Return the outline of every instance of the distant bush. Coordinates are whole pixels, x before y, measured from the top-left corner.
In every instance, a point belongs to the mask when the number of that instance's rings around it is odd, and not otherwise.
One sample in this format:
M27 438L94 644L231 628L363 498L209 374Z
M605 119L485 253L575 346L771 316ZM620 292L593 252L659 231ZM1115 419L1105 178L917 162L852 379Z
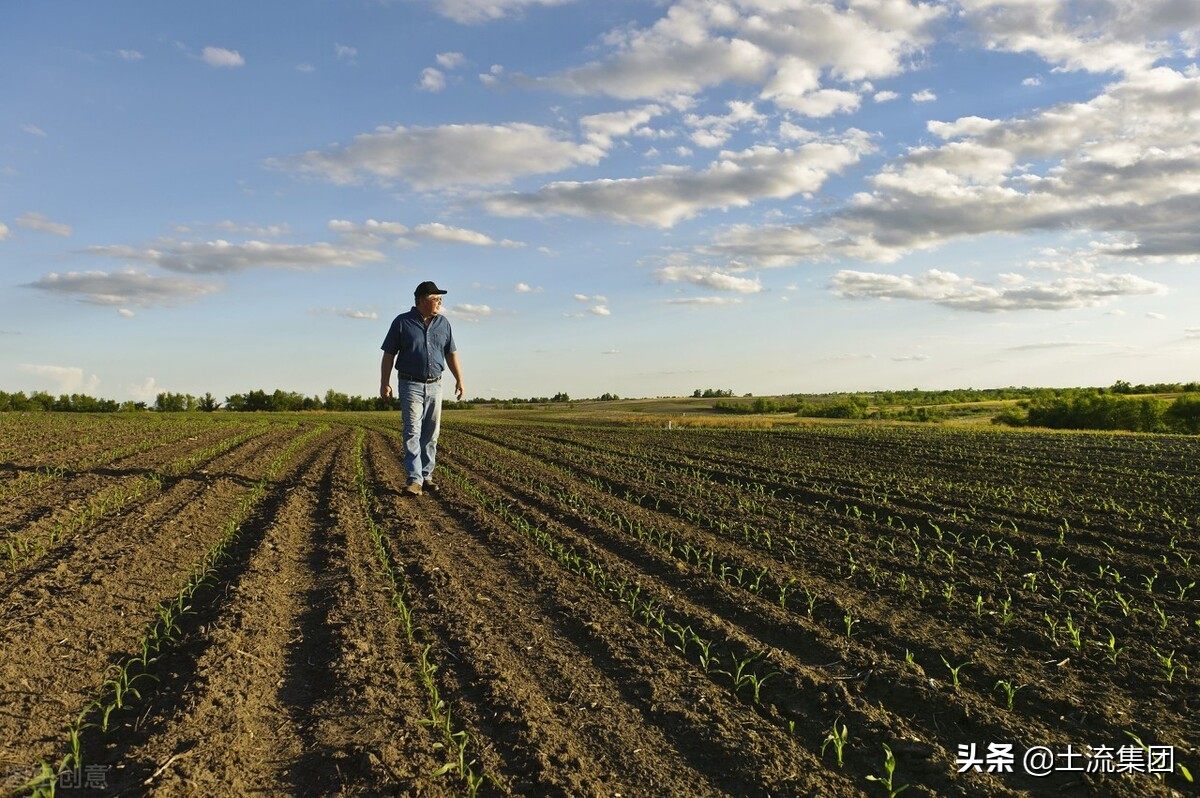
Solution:
M865 399L858 397L851 397L828 403L802 402L795 413L802 417L816 417L850 419L860 419L865 418L868 404Z

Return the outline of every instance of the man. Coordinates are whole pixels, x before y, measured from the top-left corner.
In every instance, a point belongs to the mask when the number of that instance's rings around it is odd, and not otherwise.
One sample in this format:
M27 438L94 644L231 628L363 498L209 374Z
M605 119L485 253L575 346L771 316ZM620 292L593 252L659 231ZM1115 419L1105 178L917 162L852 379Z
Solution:
M450 323L440 315L442 296L447 293L430 280L418 284L414 294L415 306L394 319L382 345L380 396L386 400L392 397L390 378L393 365L398 373L405 452L405 463L408 479L406 493L418 497L424 489L432 489L438 435L440 430L442 374L447 365L456 380L456 398L462 400L465 390Z

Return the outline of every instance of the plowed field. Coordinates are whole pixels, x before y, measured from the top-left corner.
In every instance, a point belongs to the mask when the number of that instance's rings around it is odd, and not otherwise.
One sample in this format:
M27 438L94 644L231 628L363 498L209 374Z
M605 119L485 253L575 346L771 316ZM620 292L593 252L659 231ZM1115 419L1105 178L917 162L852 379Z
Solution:
M107 795L235 795L886 796L905 787L904 796L1194 795L1200 765L1200 440L1170 436L1063 434L856 426L754 431L632 428L509 419L481 412L446 413L434 491L406 497L397 415L0 416L0 778L7 791Z

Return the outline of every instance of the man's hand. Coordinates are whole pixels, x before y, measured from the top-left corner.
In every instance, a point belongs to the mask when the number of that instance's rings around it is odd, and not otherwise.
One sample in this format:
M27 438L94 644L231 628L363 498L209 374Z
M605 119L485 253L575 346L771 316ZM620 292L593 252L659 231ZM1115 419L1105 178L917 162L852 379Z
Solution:
M458 401L462 401L465 394L465 387L462 381L456 381L455 394Z
M386 383L381 385L380 390L380 397L385 400L391 400L393 392L390 384Z

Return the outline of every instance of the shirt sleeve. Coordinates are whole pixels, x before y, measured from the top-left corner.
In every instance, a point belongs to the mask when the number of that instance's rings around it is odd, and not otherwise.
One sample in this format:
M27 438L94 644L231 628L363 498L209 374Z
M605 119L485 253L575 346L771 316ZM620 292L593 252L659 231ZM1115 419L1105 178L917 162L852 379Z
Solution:
M382 350L394 355L401 351L402 338L401 334L402 328L401 319L398 317L393 321L385 338L381 346Z

